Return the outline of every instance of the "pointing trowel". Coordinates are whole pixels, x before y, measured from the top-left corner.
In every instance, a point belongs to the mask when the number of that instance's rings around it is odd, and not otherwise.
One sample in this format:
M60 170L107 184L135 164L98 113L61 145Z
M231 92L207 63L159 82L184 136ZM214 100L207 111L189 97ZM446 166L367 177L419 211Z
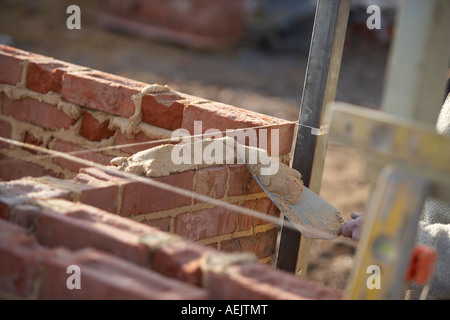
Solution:
M332 239L341 235L341 229L344 222L339 211L305 186L304 185L301 193L300 198L296 203L288 203L274 193L269 191L260 180L259 176L252 171L252 167L245 163L255 179L264 191L281 212L288 218L292 225L298 229L306 238L327 239Z

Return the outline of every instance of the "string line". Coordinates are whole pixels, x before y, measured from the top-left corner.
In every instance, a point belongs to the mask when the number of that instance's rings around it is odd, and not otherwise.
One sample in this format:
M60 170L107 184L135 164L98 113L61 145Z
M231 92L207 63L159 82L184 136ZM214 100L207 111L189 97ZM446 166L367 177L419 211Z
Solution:
M88 150L84 150L69 152L66 154L80 154L87 153L95 151L104 151L116 149L121 148L139 146L150 144L161 144L166 142L170 143L177 142L182 139L189 139L201 137L205 136L213 136L219 133L226 136L231 130L234 132L243 131L250 129L261 129L285 125L298 124L294 121L287 122L280 124L271 124L258 126L254 127L250 127L234 129L230 129L216 132L217 133L208 134L202 133L200 134L186 135L181 138L167 138L156 140L140 142L118 145L97 148L93 148Z
M294 230L298 230L290 224L283 224L281 218L276 218L255 210L252 210L204 195L199 194L193 191L188 191L184 189L174 186L146 177L138 176L134 174L122 171L114 167L102 165L88 160L83 159L61 152L44 148L37 146L1 137L0 136L0 141L3 142L20 147L25 147L32 150L45 153L57 157L76 162L83 165L96 168L115 176L119 176L124 178L133 179L145 184L152 186L190 198L194 198L199 201L210 203L234 211L263 220L276 225L285 227Z
M168 143L173 143L178 141L182 138L176 139L171 137L157 140L138 142L126 144L117 145L109 146L104 147L92 148L88 150L82 150L66 152L65 154L74 155L105 151L139 146ZM311 135L323 135L328 133L328 126L326 125L321 126L321 128L316 128L306 125L301 124L296 121L290 121L280 124L275 124L263 125L255 127L250 127L235 129L231 129L235 132L238 131L242 131L250 129L260 129L269 128L277 126L289 125L293 124L311 129ZM188 139L206 136L203 132L202 134L186 135L182 139ZM219 131L216 134L218 133L227 135L230 131L229 130ZM51 155L48 155L44 157L51 157Z

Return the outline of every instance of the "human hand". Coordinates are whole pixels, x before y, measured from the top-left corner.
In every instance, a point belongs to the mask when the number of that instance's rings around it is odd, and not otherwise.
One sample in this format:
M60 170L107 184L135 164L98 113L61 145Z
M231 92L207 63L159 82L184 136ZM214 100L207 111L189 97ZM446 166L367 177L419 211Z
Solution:
M359 241L364 220L364 218L363 214L355 212L354 211L351 215L352 220L346 221L343 226L342 229L342 236L350 238L355 241Z

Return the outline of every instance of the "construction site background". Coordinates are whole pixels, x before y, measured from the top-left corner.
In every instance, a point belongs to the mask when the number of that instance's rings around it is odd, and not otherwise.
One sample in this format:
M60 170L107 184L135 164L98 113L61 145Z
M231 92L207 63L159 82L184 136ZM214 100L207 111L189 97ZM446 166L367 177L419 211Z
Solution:
M255 13L256 8L266 8L258 21L264 21L264 27L259 27L255 17L250 15L243 39L232 46L218 50L201 50L163 41L154 41L125 32L112 31L99 23L99 14L102 9L102 1L58 1L2 0L0 4L0 42L21 49L148 83L168 84L172 89L288 120L297 120L314 16L315 1L246 1L245 14ZM367 18L364 1L356 1L350 17L336 100L355 104L374 109L379 108L384 80L384 74L396 9L388 5L388 13L382 16L382 29L371 31L364 26ZM358 151L338 145L329 145L322 184L321 196L343 212L348 220L352 211L363 211L369 187L360 178L362 156ZM351 242L340 239L336 241L315 241L311 250L308 278L332 287L343 289L351 270L355 245ZM66 7L76 3L81 9L81 30L68 30L66 26ZM298 3L297 10L284 10L291 7L293 2ZM185 17L187 23L196 19L195 15ZM395 1L378 1L383 8L382 3L395 3ZM277 12L290 13L278 16Z

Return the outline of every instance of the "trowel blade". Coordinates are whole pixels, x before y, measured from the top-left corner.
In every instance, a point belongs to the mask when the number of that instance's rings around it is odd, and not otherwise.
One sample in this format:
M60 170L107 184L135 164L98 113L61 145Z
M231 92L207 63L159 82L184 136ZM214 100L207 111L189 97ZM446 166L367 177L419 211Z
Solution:
M245 164L255 179L264 191L281 212L284 215L288 218L290 223L301 232L304 237L316 239L332 239L341 235L341 231L343 220L339 211L330 204L309 189L303 186L303 189L299 201L294 204L285 203L281 198L267 190L260 180L258 176L251 171L247 164Z

